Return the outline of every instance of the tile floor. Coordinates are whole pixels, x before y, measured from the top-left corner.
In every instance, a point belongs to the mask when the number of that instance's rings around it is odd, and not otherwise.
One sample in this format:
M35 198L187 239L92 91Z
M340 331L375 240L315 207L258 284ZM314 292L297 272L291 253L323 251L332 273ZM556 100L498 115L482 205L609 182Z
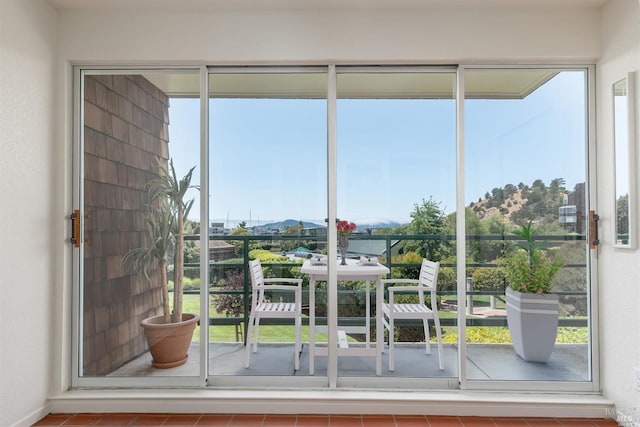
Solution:
M84 413L80 414L51 414L36 423L35 426L178 426L186 427L201 426L250 427L418 427L538 427L562 426L583 427L614 427L619 425L612 419L562 418L501 418L479 417L435 416L366 415L321 415L227 414L111 414Z

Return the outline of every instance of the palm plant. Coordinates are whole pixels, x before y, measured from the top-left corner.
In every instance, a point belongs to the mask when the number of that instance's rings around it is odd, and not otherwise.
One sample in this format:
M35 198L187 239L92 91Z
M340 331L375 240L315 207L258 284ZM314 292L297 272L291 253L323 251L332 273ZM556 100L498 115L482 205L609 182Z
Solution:
M174 242L174 238L173 233L175 216L171 211L171 209L166 200L161 200L159 207L149 206L145 215L150 241L149 246L132 249L125 254L122 260L125 270L133 270L137 272L147 280L151 280L151 272L157 259L160 275L160 281L162 285L162 294L163 310L165 323L171 323L168 289L167 269L169 252Z
M190 211L193 204L193 199L185 201L185 195L190 188L199 188L190 184L195 166L190 169L183 178L178 180L172 160L169 161L169 170L160 165L161 174L159 178L150 181L147 185L150 201L147 212L145 216L151 241L149 246L130 250L123 258L123 265L127 270L132 269L142 275L148 280L155 261L157 261L160 272L160 278L162 286L163 308L165 323L173 323L182 321L184 262L184 222ZM174 286L173 313L170 312L168 290L167 270L169 250L175 245L174 256Z

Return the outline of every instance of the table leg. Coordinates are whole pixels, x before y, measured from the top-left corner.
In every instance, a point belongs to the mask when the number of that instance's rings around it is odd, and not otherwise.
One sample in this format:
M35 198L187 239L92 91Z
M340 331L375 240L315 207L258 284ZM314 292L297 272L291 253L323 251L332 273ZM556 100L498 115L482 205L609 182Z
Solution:
M384 333L382 319L382 309L384 289L383 288L381 277L376 278L376 375L382 375L382 351L384 344Z
M370 334L370 318L371 314L370 299L370 281L367 280L366 283L365 293L366 299L366 311L365 326L366 348L369 349L370 347L370 343L371 339Z
M311 277L309 281L309 341L309 374L314 375L315 347L315 280Z

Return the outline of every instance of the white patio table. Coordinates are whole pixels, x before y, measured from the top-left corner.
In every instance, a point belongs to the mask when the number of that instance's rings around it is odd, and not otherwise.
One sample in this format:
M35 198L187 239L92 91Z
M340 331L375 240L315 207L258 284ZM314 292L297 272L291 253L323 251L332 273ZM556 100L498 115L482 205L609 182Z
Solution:
M376 356L376 375L382 375L382 350L384 346L384 330L381 317L376 315L376 344L375 349L370 347L370 320L371 316L370 303L370 282L376 281L376 313L381 313L381 308L383 301L383 287L381 279L390 272L389 268L381 264L369 265L363 265L357 260L347 259L347 265L337 265L337 281L366 281L366 311L365 326L339 326L335 334L338 338L337 356ZM316 326L315 321L315 285L317 281L327 281L328 277L327 270L327 265L314 265L307 259L301 269L301 273L308 274L310 278L309 287L309 320L310 348L309 371L310 375L314 374L315 355L328 355L328 347L316 347L315 336L317 331L326 331L328 327ZM346 333L365 333L366 343L365 347L349 347L346 337Z

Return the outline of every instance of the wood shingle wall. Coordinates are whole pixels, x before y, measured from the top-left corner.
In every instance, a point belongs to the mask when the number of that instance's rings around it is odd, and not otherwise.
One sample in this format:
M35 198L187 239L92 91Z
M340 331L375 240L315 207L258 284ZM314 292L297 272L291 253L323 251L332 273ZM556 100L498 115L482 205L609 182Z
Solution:
M142 319L161 312L161 293L156 273L150 282L139 278L135 273L124 272L121 263L122 256L130 249L144 245L147 240L147 229L143 214L148 200L144 184L159 175L159 158L165 165L168 157L168 97L141 75L95 75L84 77L84 208L82 212L85 219L83 307L83 376L96 376L105 375L146 351L146 343L140 323Z

